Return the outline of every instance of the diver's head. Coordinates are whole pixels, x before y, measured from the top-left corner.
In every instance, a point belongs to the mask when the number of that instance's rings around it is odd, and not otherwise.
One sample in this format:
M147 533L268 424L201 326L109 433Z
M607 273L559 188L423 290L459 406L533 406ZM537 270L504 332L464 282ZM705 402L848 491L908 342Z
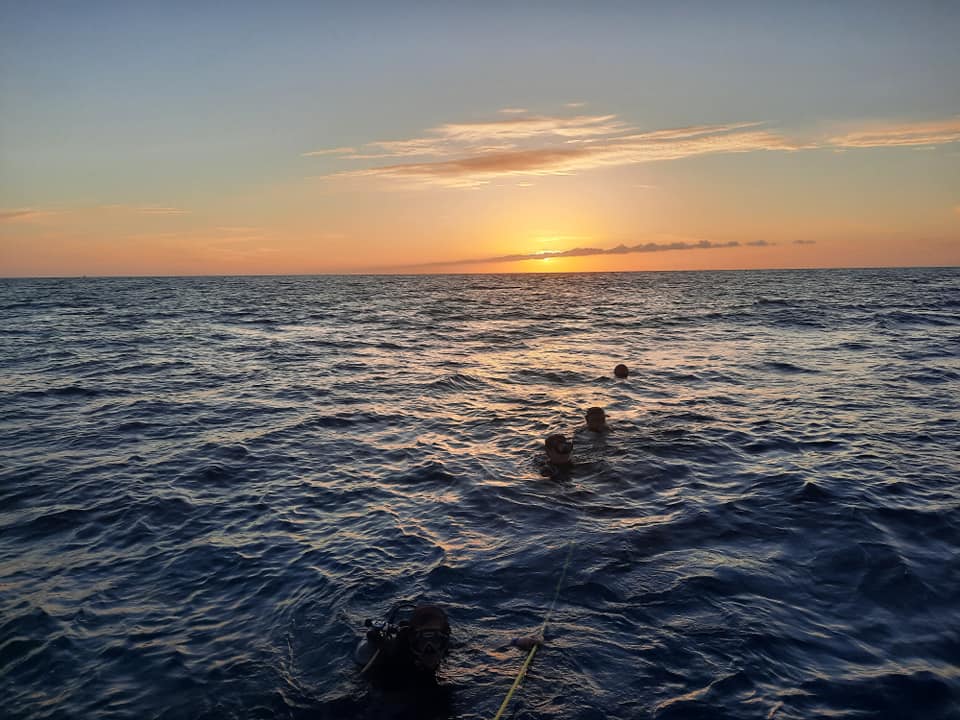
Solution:
M624 379L628 377L629 373L628 369L626 365L621 363L617 365L614 369L614 375L618 378Z
M448 648L450 633L450 626L445 611L436 605L418 605L411 616L407 630L410 649L415 665L420 669L435 673Z
M591 432L602 432L607 429L606 422L606 417L604 409L600 407L591 407L586 412L585 418L587 427Z
M561 434L549 435L545 440L545 451L549 462L555 465L569 465L571 462L571 455L574 445Z

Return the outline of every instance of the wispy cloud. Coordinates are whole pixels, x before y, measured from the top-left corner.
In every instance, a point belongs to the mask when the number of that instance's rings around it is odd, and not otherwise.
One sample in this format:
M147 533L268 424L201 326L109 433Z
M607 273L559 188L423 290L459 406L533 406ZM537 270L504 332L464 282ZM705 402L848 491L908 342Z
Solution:
M385 141L377 141L366 144L365 149L354 152L346 157L351 160L362 159L377 159L444 155L449 151L440 138L413 138L407 140Z
M105 217L142 216L160 217L189 215L190 211L175 207L156 204L146 205L115 204L76 206L41 210L29 208L0 210L0 223L28 222L53 217L53 222L74 224L87 222Z
M337 173L334 177L378 177L410 180L444 186L476 186L504 176L529 176L566 175L595 168L683 158L704 154L746 152L760 150L793 150L797 147L777 134L742 124L722 126L704 126L594 138L595 142L576 144L552 144L545 147L528 147L468 154L450 159L390 164ZM474 127L463 132L499 132L503 129L485 128L481 131ZM506 132L522 132L517 126Z
M760 127L760 123L750 122L688 126L641 131L613 114L529 115L520 108L502 108L501 117L480 121L443 123L427 130L423 136L403 139L373 141L360 147L313 151L303 155L341 155L341 159L352 161L393 160L399 161L332 173L327 178L382 178L411 181L418 184L454 187L475 187L506 176L567 175L594 168L682 158L711 153L729 153L762 150L794 150L800 147L781 135Z
M190 211L174 207L154 205L107 204L99 206L94 209L103 211L127 213L147 215L182 215L189 214Z
M146 207L134 208L133 211L145 215L182 215L189 214L189 211L182 209L171 207L148 206Z
M847 148L889 147L933 145L960 141L960 115L949 119L925 122L905 123L878 125L857 129L828 139L830 145Z
M551 174L560 174L574 170L578 160L585 159L591 154L591 150L572 148L554 148L550 149L517 150L485 154L435 162L406 163L383 166L340 173L344 176L373 176L431 180L442 184L475 183L487 177L514 174L542 175Z
M464 265L508 263L537 260L594 256L604 256L689 250L705 250L740 247L741 243L734 241L718 243L707 240L680 240L671 242L649 242L632 245L621 244L611 248L601 248L579 247L561 251L541 251L533 253L517 254L478 258L433 262L407 266L408 267L446 267ZM765 247L766 242L761 241ZM748 243L754 245L758 243Z
M0 210L0 222L17 222L34 220L54 214L49 211L43 211L27 208L20 209Z
M308 157L332 155L350 154L357 151L351 147L336 147L338 148L323 149L306 152L301 155L304 157Z
M813 245L817 242L814 240L799 239L793 241L793 244L800 245Z
M347 155L346 159L357 160L441 157L450 158L510 151L518 148L517 143L527 143L522 149L535 149L539 146L575 142L626 131L628 127L613 115L599 116L581 116L567 117L539 116L510 117L478 122L446 123L430 129L425 136L406 139L373 141ZM523 112L518 108L507 108L512 112Z
M799 142L756 121L640 130L613 114L531 115L521 108L502 108L500 116L490 120L443 123L425 131L422 137L373 141L357 149L347 148L312 152L305 155L341 154L343 160L357 161L386 160L396 161L343 170L322 177L332 178L377 178L408 181L422 186L477 187L508 176L570 175L596 168L681 159L699 155L830 148L838 151L866 147L927 146L937 143L960 141L960 116L938 121L863 126L828 138ZM579 107L583 103L567 103L568 107Z
M435 128L431 132L456 141L487 141L501 139L523 139L547 136L570 137L575 138L607 135L625 130L629 127L614 115L591 116L585 115L578 115L570 117L550 116L531 116L501 119L481 122L447 123Z

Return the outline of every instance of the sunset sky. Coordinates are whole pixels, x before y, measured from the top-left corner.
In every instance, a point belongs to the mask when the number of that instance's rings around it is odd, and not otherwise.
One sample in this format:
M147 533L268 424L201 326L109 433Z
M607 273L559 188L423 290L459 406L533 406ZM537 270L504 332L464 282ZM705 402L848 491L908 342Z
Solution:
M960 2L921 2L291 3L0 2L0 276L240 274L359 272L491 272L960 265Z

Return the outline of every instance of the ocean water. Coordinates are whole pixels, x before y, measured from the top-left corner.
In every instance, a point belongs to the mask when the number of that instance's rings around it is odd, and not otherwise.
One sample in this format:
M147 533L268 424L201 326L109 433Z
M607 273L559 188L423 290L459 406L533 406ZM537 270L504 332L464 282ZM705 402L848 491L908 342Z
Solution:
M350 657L365 619L381 617L395 601L426 598L448 608L455 644L440 674L452 700L446 717L492 719L524 657L508 639L537 630L559 588L545 644L505 715L516 720L626 718L959 718L960 691L960 269L550 275L0 280L0 715L9 718L367 718L394 712L360 679ZM557 430L575 436L578 463L568 475L541 475L541 439ZM579 429L587 406L606 407L612 431L595 439ZM619 361L632 368L627 381L611 375Z

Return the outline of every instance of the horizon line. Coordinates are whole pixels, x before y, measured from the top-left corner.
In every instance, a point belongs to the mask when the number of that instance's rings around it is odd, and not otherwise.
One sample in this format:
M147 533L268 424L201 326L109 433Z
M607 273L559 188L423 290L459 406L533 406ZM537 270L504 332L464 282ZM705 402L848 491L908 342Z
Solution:
M97 275L80 274L74 275L0 275L0 281L20 280L131 279L191 278L290 277L416 277L478 275L547 275L616 274L667 273L748 272L803 271L926 269L960 269L960 265L936 265L882 265L860 266L736 268L688 269L608 270L561 271L455 272L391 272L359 271L283 273L208 273L186 274L119 274Z

